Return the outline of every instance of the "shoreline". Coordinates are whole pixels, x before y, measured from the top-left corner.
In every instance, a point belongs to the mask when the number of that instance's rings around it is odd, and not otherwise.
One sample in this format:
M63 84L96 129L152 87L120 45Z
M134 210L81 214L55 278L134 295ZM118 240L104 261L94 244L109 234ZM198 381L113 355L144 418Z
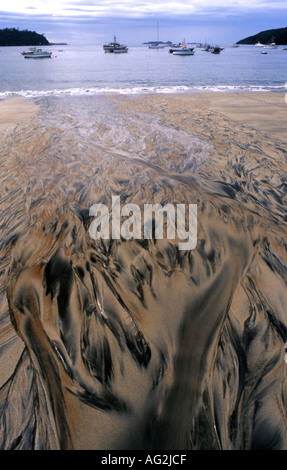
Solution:
M205 92L169 93L125 94L113 93L105 95L92 95L96 97L114 97L139 100L150 100L175 99L187 96L208 109L224 116L232 122L264 132L268 133L284 142L287 142L287 104L284 99L285 93L280 91L276 92L251 91L245 92L229 92L207 91ZM38 112L40 107L35 103L36 97L8 97L0 100L0 126L14 126L22 121L31 117ZM77 96L71 95L71 99L75 97L80 99L81 95ZM53 94L45 97L46 98L53 97ZM37 97L37 101L41 101L41 97ZM70 98L66 94L65 99Z

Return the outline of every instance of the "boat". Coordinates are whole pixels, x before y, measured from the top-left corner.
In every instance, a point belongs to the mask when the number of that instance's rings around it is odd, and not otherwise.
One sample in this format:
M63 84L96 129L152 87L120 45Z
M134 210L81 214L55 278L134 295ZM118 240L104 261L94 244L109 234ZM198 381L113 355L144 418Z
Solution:
M265 48L270 49L277 49L278 47L276 43L274 41L275 37L274 39L274 35L271 40L271 43L267 44L266 44Z
M154 43L150 43L148 47L150 49L161 49L165 48L165 44L158 42L152 42Z
M169 53L174 53L184 51L188 48L187 47L185 41L185 40L181 43L173 44L169 49ZM195 47L189 47L188 50L193 51L194 51ZM186 54L177 54L180 55L188 55Z
M24 57L25 58L51 58L52 54L52 52L44 51L42 49L33 47L28 50L30 51L24 51L21 53Z
M264 47L266 46L258 41L255 45L257 47Z
M273 42L268 45L264 47L266 48L269 49L277 49L277 47L276 43Z
M267 53L267 51L263 50L265 51L261 51L261 54L266 55Z
M212 47L208 44L205 44L204 49L203 47L202 51L209 52L210 52L211 48Z
M188 55L194 55L194 48L182 47L181 49L175 50L171 53L174 55L179 55L183 56Z
M160 41L159 40L159 25L157 21L157 41L153 41L149 42L149 44L148 48L151 49L161 49L165 48L165 44L164 44Z
M116 40L116 36L114 36L114 41L107 44L103 45L103 48L105 52L116 53L124 53L128 52L128 47L125 45L121 44Z
M128 48L126 47L122 47L124 48L114 48L116 49L112 52L115 54L126 53L128 52Z
M172 53L182 50L182 46L183 47L180 43L179 45L174 45L170 48L169 49L169 53Z
M211 48L210 52L214 54L220 54L221 50L223 50L222 48L218 46L215 46Z
M187 47L185 40L185 38L182 43L176 44L172 47L169 50L169 52L175 55L194 55L194 51L195 47Z

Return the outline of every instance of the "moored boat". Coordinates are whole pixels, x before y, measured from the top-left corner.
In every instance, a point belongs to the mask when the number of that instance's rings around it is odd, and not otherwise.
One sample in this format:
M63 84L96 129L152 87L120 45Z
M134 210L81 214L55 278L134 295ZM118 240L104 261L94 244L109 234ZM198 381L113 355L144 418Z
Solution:
M194 54L194 47L191 47L187 48L187 46L183 44L173 45L169 50L169 53L175 53L188 50L193 52Z
M150 49L161 49L165 48L165 44L161 43L163 42L159 40L159 25L157 21L157 41L150 41L148 47Z
M184 38L183 43L180 43L169 49L169 52L175 55L194 55L194 51L195 47L187 47L185 40Z
M170 45L169 49L169 53L173 53L173 52L181 49L184 44L182 43L174 43Z
M103 45L103 48L105 52L116 53L121 53L128 52L128 47L125 45L121 44L116 40L116 36L114 36L114 41L107 44Z
M150 49L161 49L165 48L165 44L164 44L160 42L152 42L154 43L150 43L148 47Z
M273 42L271 43L270 44L265 46L265 48L270 49L277 49L277 44Z
M24 51L21 53L24 57L25 58L51 58L52 54L52 52L41 50L43 49L33 47L28 50L30 51Z
M211 48L210 52L214 54L220 54L220 53L222 49L222 48L218 46L215 46Z
M194 55L194 48L188 48L187 47L177 50L175 50L171 53L174 55L179 55L183 56L188 55Z

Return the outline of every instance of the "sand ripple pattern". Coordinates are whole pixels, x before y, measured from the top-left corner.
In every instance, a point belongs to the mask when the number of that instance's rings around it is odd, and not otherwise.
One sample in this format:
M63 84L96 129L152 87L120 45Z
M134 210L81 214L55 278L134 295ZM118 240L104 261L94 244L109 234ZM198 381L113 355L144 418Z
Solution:
M1 169L0 350L3 367L0 392L1 420L0 449L287 449L287 440L285 343L287 339L286 250L286 151L272 140L258 132L231 125L228 120L200 106L195 98L185 97L52 97L39 99L40 112L32 120L21 123L1 141ZM110 204L112 195L120 195L124 203L192 203L198 205L198 244L193 251L179 252L176 241L136 240L93 241L89 235L89 207L96 202Z

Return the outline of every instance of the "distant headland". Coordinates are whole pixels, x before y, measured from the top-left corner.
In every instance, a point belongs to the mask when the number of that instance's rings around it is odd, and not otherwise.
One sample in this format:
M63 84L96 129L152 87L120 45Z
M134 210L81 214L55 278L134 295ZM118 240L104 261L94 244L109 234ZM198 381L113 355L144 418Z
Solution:
M0 46L35 46L54 45L59 43L50 43L45 36L34 31L24 30L20 30L17 28L6 28L4 29L0 29ZM66 45L66 43L61 43L61 45Z
M263 44L269 44L274 42L278 45L286 45L287 43L287 27L283 28L266 30L254 35L241 40L236 43L236 44L240 45L253 45L259 42Z
M50 45L49 41L47 40L45 36L34 31L24 30L21 31L17 28L6 28L0 30L0 46L35 46Z

